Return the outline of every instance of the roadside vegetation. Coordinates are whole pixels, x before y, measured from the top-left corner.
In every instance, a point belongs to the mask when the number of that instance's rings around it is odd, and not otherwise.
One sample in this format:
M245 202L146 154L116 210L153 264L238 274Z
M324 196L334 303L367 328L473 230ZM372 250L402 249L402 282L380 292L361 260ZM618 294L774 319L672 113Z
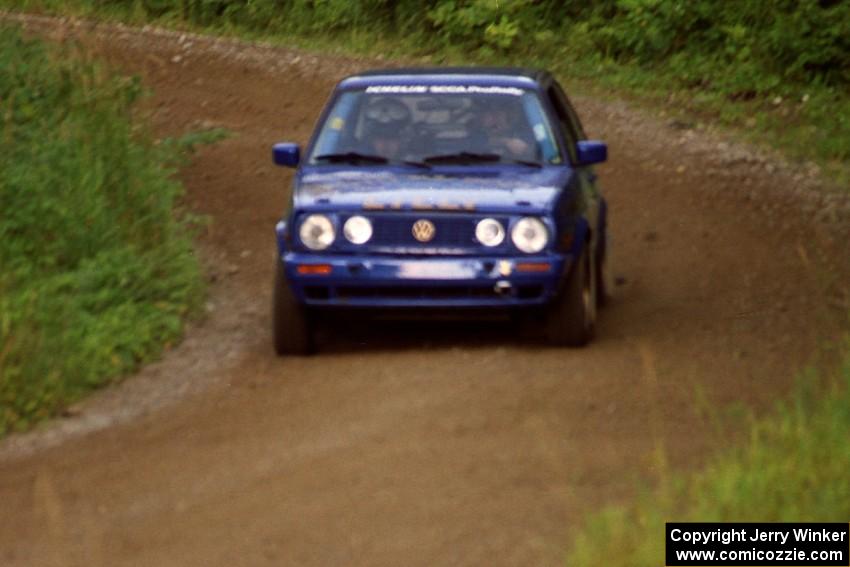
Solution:
M773 416L753 421L746 441L715 457L701 472L662 479L656 489L641 496L631 505L609 508L590 517L574 539L565 564L578 567L609 565L652 566L662 565L665 551L664 522L846 522L850 515L850 483L847 476L850 465L850 356L846 356L842 366L830 373L805 372L800 378L795 396L779 405Z
M791 158L815 162L840 180L847 181L850 165L850 3L834 0L734 2L657 0L441 0L388 2L377 0L0 0L0 5L13 9L109 18L273 39L330 49L403 57L433 63L481 63L547 66L572 85L601 95L612 90L663 106L670 111L686 111L692 124L721 123L735 128L755 142L774 144Z
M173 144L155 145L143 127L133 120L132 109L141 92L138 81L113 75L71 45L57 46L23 38L16 29L0 26L0 176L0 430L0 434L29 427L35 421L56 414L87 391L136 369L179 337L185 319L202 298L202 280L186 226L176 205L182 189L172 177L178 148Z

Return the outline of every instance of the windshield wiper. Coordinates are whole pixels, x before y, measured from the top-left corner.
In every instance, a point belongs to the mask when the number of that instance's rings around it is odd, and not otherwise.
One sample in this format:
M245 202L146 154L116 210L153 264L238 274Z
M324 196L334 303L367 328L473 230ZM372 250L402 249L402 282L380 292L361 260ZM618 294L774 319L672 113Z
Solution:
M459 153L430 156L423 159L423 163L428 164L437 164L441 163L446 164L483 163L508 163L522 165L529 167L541 168L542 164L538 162L529 160L506 158L498 154L492 153L476 153L464 151Z
M507 160L501 160L507 163L522 165L537 168L542 168L543 164L539 162L535 161L518 159L511 159Z
M409 160L403 160L401 163L408 166L415 167L423 169L431 169L431 165L427 163L421 161Z
M375 155L363 154L356 152L346 152L342 153L335 153L323 154L315 157L313 161L325 161L333 163L362 163L385 164L389 161L386 157Z
M497 162L501 161L501 157L497 154L491 153L476 153L464 151L456 153L436 155L425 157L422 161L427 164L454 164L477 163Z

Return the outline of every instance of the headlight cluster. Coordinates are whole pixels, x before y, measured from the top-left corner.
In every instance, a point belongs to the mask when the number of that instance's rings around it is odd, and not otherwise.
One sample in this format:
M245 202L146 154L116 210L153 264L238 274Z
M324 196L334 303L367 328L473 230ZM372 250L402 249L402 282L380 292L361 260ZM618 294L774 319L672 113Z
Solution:
M368 219L362 216L351 216L345 223L343 229L343 233L347 240L354 244L363 244L370 240L373 233L372 224Z
M336 229L334 223L328 216L320 214L311 214L302 221L299 231L299 236L302 243L311 250L318 251L328 248L336 240ZM344 223L342 232L345 238L353 244L363 244L371 239L373 232L371 221L362 216L352 216Z
M538 253L547 245L549 238L547 226L537 217L524 217L516 222L511 231L511 239L516 248L525 253ZM327 248L336 240L336 229L334 223L328 216L321 214L310 214L302 221L299 230L299 235L302 242L309 250L319 251ZM364 244L372 238L373 228L370 219L356 214L345 221L342 231L346 240L357 245ZM475 229L475 237L483 246L494 247L499 245L505 240L506 231L501 222L492 218L485 218L478 222Z
M336 237L336 231L333 223L327 216L319 214L311 214L302 221L299 231L299 235L302 242L306 247L312 250L323 250L330 246L334 241Z
M535 217L524 217L515 223L511 232L511 238L515 246L521 251L527 253L536 253L541 251L547 245L549 238L548 231L544 223L539 219Z
M516 222L511 231L511 240L520 251L527 253L538 253L548 244L549 236L547 226L538 218L534 217L524 217ZM507 233L501 222L492 218L485 218L478 222L475 232L476 239L482 244L489 247L497 246L503 242Z
M496 246L502 243L505 237L505 230L503 226L498 220L490 218L485 218L477 224L475 232L476 239L485 246L492 247Z

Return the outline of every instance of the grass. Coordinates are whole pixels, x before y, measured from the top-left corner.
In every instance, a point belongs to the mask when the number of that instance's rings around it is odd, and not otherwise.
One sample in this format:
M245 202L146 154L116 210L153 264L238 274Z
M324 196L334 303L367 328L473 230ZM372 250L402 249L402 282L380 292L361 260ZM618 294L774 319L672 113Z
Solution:
M850 353L837 369L826 373L808 370L799 377L797 389L789 399L780 403L772 416L751 420L748 438L714 457L704 469L695 473L673 475L663 479L655 489L645 491L630 504L610 507L589 517L575 536L566 560L571 567L585 567L601 565L658 566L664 563L664 522L846 522L850 516L850 483L846 478L850 468ZM850 352L850 341L843 352Z
M0 187L0 266L0 434L28 428L37 421L56 414L89 391L137 369L179 338L185 320L203 300L202 280L186 220L178 205L183 187L172 178L178 163L178 143L155 144L143 125L132 119L134 104L143 93L137 80L112 75L72 44L58 46L23 38L15 28L0 27Z

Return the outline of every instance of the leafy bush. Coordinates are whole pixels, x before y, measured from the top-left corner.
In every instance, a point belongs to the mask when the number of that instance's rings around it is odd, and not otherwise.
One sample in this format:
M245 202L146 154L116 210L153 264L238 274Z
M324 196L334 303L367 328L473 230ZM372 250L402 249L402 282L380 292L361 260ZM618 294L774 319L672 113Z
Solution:
M427 18L447 43L459 43L506 50L513 46L517 40L521 30L521 25L518 19L520 12L531 4L531 0L471 0L467 2L457 2L453 0L438 1L426 14Z
M730 71L729 65L751 64L746 68L797 83L816 82L837 87L850 85L850 4L834 0L763 0L759 2L717 2L706 0L598 0L591 2L576 0L429 0L424 2L377 0L137 0L77 0L71 4L95 10L123 10L131 14L140 7L148 17L180 19L203 25L238 25L254 30L329 33L360 28L384 34L416 34L418 39L434 32L441 43L474 50L481 48L539 50L539 34L569 46L574 33L591 40L582 43L583 55L599 54L619 62L629 62L647 66L664 66L669 58L681 52L714 60L709 79L717 79ZM54 9L68 8L67 3L56 0L4 0L5 5Z
M615 60L649 66L664 66L670 57L687 53L686 60L697 58L713 64L700 66L707 83L729 84L725 77L730 75L740 82L739 88L762 92L774 90L779 84L816 82L834 86L850 84L850 34L850 4L833 2L769 0L753 3L684 2L655 0L619 0L609 19L591 18L593 34L600 49Z
M164 344L178 337L185 314L200 301L199 270L184 226L175 219L174 209L182 187L171 179L166 156L131 119L132 105L141 92L137 80L115 77L77 52L69 55L38 41L25 40L15 29L0 29L0 166L0 314L0 434L52 414L93 387L128 372L158 353Z

